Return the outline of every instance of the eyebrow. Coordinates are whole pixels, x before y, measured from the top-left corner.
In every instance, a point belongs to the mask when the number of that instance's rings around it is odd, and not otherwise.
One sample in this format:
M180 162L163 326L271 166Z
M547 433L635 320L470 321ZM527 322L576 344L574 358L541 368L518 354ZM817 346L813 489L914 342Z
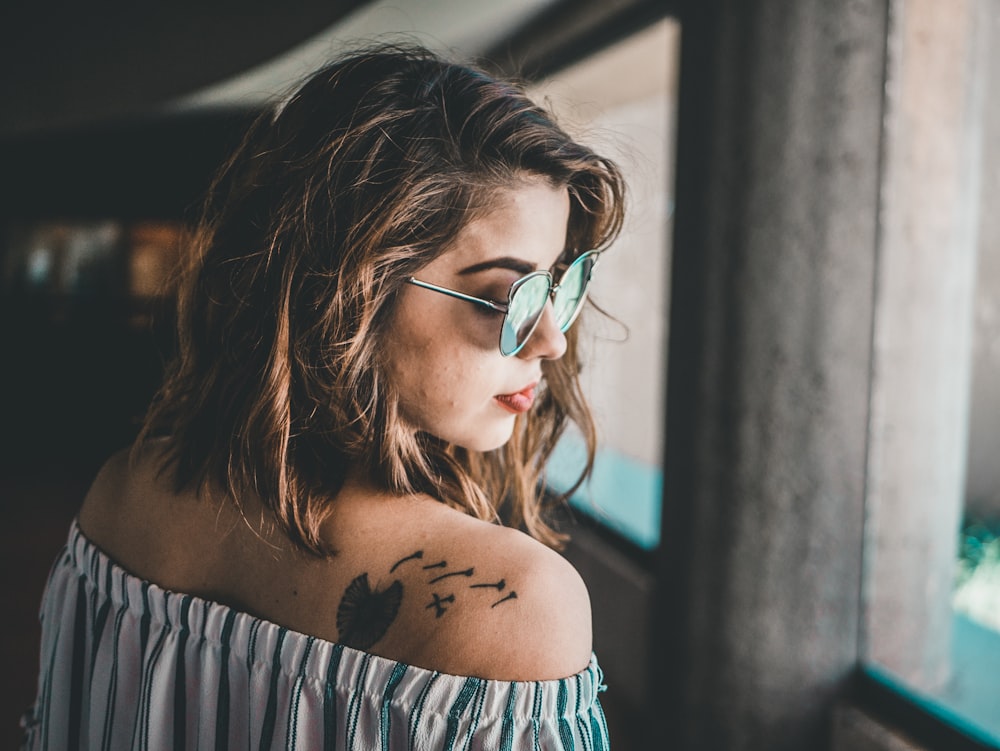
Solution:
M469 266L458 272L460 276L472 275L483 271L500 268L512 270L523 274L527 274L536 270L536 266L526 261L512 257L499 257L501 258L492 259Z

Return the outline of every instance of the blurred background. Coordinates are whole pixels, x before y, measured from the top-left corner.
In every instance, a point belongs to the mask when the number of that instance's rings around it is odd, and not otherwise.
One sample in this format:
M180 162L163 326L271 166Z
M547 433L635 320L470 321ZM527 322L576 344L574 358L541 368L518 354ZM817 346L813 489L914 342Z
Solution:
M594 299L610 316L582 320L590 365L584 376L604 443L592 482L572 500L570 558L586 578L595 604L595 646L610 685L604 699L615 749L1000 749L1000 219L1000 4L992 0L427 0L324 2L44 7L15 1L0 9L0 337L0 554L10 606L3 627L0 744L16 746L18 718L34 698L38 643L37 607L47 573L93 475L107 455L130 442L173 346L171 276L210 177L254 116L328 59L360 42L409 40L521 79L575 136L621 163L631 188L628 224L595 280ZM559 490L580 460L579 442L565 438L546 480Z

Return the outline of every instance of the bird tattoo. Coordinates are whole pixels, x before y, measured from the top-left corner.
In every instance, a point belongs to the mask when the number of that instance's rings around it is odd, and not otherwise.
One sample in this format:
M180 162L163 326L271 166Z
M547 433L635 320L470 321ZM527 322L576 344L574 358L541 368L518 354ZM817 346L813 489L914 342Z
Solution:
M337 611L337 625L340 642L350 647L365 650L369 648L381 639L397 616L403 596L403 586L401 581L396 580L383 590L373 590L369 582L367 572L353 579L346 589Z

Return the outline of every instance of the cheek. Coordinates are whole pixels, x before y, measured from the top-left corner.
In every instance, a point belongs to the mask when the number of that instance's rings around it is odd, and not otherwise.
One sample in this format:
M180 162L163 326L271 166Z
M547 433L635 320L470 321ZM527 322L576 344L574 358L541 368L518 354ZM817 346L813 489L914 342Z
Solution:
M482 377L478 368L468 367L470 358L451 342L444 342L422 330L409 329L408 335L395 338L387 345L387 373L396 389L402 404L407 412L440 410L461 401L463 394L474 383L474 379Z
M423 423L434 411L440 419L445 417L444 411L475 407L492 397L490 390L501 358L498 351L499 321L456 305L451 301L421 300L408 293L401 302L391 326L385 344L387 374L397 390L405 413Z
M476 347L484 352L499 352L499 342L503 317L492 313L484 314L474 307L467 316L462 319L461 325L466 338L470 343L474 343Z
M430 360L422 360L419 371L406 374L410 395L416 397L424 404L445 408L468 406L483 399L482 393L489 390L489 372L476 364L468 356L458 361L451 355L439 355Z
M414 352L433 352L442 357L464 358L499 353L499 342L503 316L488 313L484 314L481 308L448 298L440 297L431 292L414 288L407 289L397 308L390 334L400 345L398 349L406 348Z

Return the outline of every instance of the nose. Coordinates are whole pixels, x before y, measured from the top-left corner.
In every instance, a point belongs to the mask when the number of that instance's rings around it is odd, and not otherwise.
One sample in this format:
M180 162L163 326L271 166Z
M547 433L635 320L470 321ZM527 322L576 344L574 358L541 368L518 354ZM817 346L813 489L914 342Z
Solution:
M566 353L567 345L565 336L557 324L555 313L551 300L546 303L540 320L531 336L516 356L526 359L539 358L549 360L555 360L560 358Z

